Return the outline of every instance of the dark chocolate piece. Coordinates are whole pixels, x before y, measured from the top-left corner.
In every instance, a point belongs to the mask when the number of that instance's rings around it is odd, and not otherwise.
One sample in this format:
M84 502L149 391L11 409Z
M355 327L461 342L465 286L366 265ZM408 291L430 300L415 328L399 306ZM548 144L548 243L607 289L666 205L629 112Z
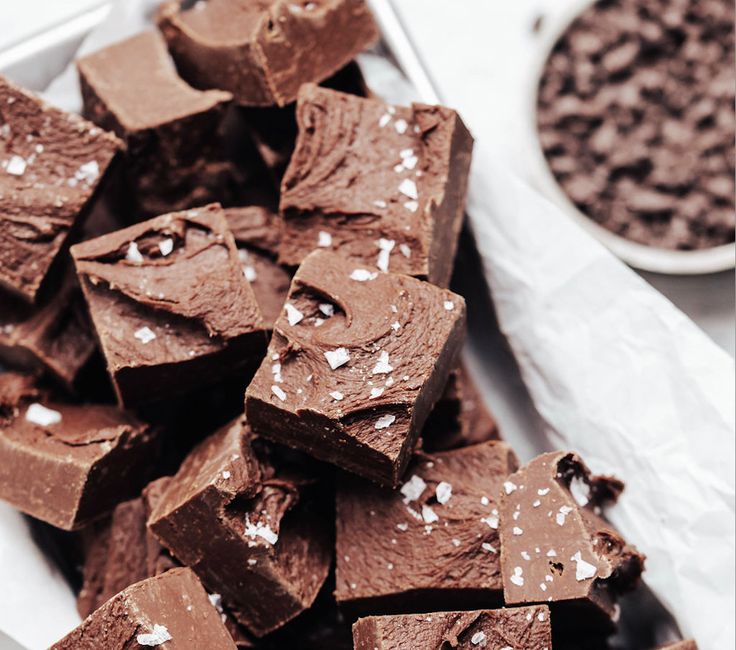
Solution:
M222 209L216 204L197 209L164 215L74 246L72 252L92 318L119 400L126 405L152 401L201 387L258 361L265 347L265 329L255 297L245 277Z
M427 452L441 451L466 446L500 438L497 424L485 405L483 399L463 364L451 373L442 396L429 416L422 432L422 448Z
M110 406L66 404L55 400L34 386L32 377L11 373L0 374L0 497L25 513L66 530L76 529L109 512L121 501L135 496L149 477L150 469L157 456L157 436L150 428L130 415Z
M88 212L90 200L121 145L118 139L79 117L54 108L0 76L0 286L19 295L24 301L33 302L44 280L71 233L79 229Z
M446 611L422 615L416 614L400 616L373 616L359 620L353 625L354 650L404 650L410 648L425 650L442 650L449 648L460 650L552 650L552 644L549 609L543 605L523 608L468 611Z
M169 650L199 650L208 649L227 650L236 648L217 611L194 573L187 568L177 568L129 587L115 596L92 614L67 636L52 646L50 650L127 650L145 647L160 647Z
M458 295L407 276L371 271L334 253L320 251L308 256L294 277L285 310L275 324L268 353L246 393L246 409L251 427L260 435L298 449L383 484L396 486L399 482L422 427L434 403L439 398L451 368L455 365L465 332L465 301Z
M337 497L336 576L336 597L339 604L350 612L403 613L498 605L503 601L498 532L498 495L505 480L518 466L515 455L505 443L494 441L457 450L428 455L418 454L407 472L408 478L399 491L390 491L347 476L339 484Z
M580 14L556 44L543 71L538 94L538 122L540 141L553 175L575 205L604 228L639 243L669 249L702 249L733 242L736 221L733 146L736 133L734 47L734 3L729 0L706 0L702 2L663 2L659 0L623 0L592 3Z
M14 296L0 293L0 362L14 368L46 372L58 381L68 390L73 390L76 379L95 353L97 346L81 292L73 270L65 271L58 287L48 288L35 306L31 306Z
M193 569L210 591L221 595L223 605L246 630L256 636L262 636L282 626L312 605L327 575L331 559L331 543L325 516L309 497L309 479L282 466L250 433L241 420L225 427L195 448L174 477L168 480L149 519L150 530L176 558Z
M252 288L267 326L272 327L282 310L290 286L291 276L288 271L277 263L276 256L280 233L280 222L277 214L266 206L251 206L247 207L225 209L225 215L236 244L244 273Z
M85 115L95 123L113 131L126 141L125 173L139 210L150 216L197 206L216 200L226 200L237 180L233 176L236 172L227 160L218 134L225 116L225 108L231 97L229 93L214 90L204 92L191 88L179 77L170 58L163 38L156 31L147 31L86 56L77 62L83 95Z
M505 602L511 605L549 601L558 629L570 627L577 633L613 630L617 612L616 602L619 596L635 587L643 570L644 556L626 542L600 515L603 506L615 502L624 485L614 478L593 476L574 453L554 452L539 456L505 481L500 508L501 559Z
M284 228L280 249L280 262L296 266L311 251L321 247L338 251L344 256L379 268L422 278L441 286L448 286L462 222L473 140L455 111L444 107L415 104L408 108L389 106L378 100L361 98L310 85L300 89L297 110L299 135L294 153L282 183L280 210L284 217Z
M285 105L294 101L300 86L308 82L321 82L347 64L360 52L378 40L378 31L364 0L262 0L258 2L239 0L210 0L183 11L179 1L166 2L160 10L158 22L181 74L196 87L230 90L238 103L249 106Z

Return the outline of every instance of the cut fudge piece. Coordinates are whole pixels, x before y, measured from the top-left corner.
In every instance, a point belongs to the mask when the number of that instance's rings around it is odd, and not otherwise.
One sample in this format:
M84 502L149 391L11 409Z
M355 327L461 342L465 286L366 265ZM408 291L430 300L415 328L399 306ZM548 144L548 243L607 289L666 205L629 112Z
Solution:
M180 561L194 570L208 589L221 595L223 604L246 630L256 636L262 636L280 627L311 606L326 578L331 561L331 543L324 506L312 492L311 479L273 456L262 441L254 440L242 420L236 420L207 439L192 451L175 476L168 481L152 511L148 524L154 535Z
M494 441L451 451L416 456L407 473L408 479L398 492L369 485L359 479L346 476L338 486L337 502L336 571L336 596L338 603L349 611L359 613L403 613L499 605L503 600L498 534L498 495L505 480L518 466L515 455L505 443Z
M280 236L280 225L278 215L266 206L250 206L224 209L229 227L234 237L245 276L249 281L257 300L265 322L270 329L283 309L291 280L291 274L276 261L277 249Z
M501 438L495 421L485 405L483 399L464 365L460 365L451 373L443 394L430 415L421 434L423 450L430 452L452 449Z
M613 478L593 476L576 454L563 452L554 452L539 456L510 477L504 485L500 508L501 559L505 602L510 605L549 601L554 613L557 628L571 627L577 632L613 630L616 616L616 602L619 596L637 585L644 566L644 556L631 546L599 515L606 504L615 502L623 487L621 482Z
M66 530L76 529L112 510L116 504L135 495L145 483L157 454L158 436L145 424L111 406L66 404L52 399L34 385L32 377L11 373L0 374L0 497L25 513Z
M202 88L219 88L230 91L239 104L251 106L285 105L293 102L302 83L322 81L350 62L358 53L378 40L378 31L370 12L363 0L316 0L308 2L301 0L210 0L183 11L179 1L165 3L160 10L158 22L181 74L194 86Z
M49 106L33 95L15 86L0 76L0 286L19 295L28 302L33 302L55 259L73 231L77 231L89 212L90 200L122 144L117 138L79 117Z
M143 496L120 504L115 509L110 519L102 524L94 524L89 531L83 531L85 550L82 587L77 598L77 609L82 617L86 617L119 592L137 582L161 574L178 565L147 529L147 520L151 510L148 496L150 488L155 488L161 481L156 481L145 490Z
M77 62L81 82L85 115L95 123L115 132L126 141L125 173L129 186L141 212L152 215L194 207L215 200L225 200L235 182L233 166L225 159L218 132L224 119L226 105L232 99L229 93L214 90L204 92L191 88L177 74L162 37L156 31L147 31L90 54Z
M295 275L284 311L276 323L267 355L246 392L246 410L250 424L258 434L310 454L382 484L397 486L422 426L441 392L461 347L465 332L465 302L460 296L408 276L372 271L330 252L318 251L308 257Z
M266 343L265 329L255 296L244 275L235 245L222 209L216 204L198 209L164 215L74 246L72 253L93 321L119 400L127 406L152 401L194 389L260 360Z
M50 282L35 306L30 305L13 295L0 293L0 362L10 367L46 372L57 380L68 390L72 390L76 379L95 353L97 347L81 293L73 271L69 268L60 279L60 286L51 287Z
M52 646L50 650L91 650L101 648L108 650L125 650L148 646L165 648L169 650L197 650L208 649L227 650L236 648L218 613L198 579L190 569L177 568L129 587L115 596L92 614L68 635Z
M456 112L444 107L415 104L410 107L394 107L373 99L366 99L310 85L300 89L297 107L299 133L296 148L282 183L280 208L285 221L280 250L280 262L296 266L311 251L321 247L338 251L345 256L379 268L415 276L445 287L449 282L463 216L473 140Z
M443 650L450 647L459 650L475 650L479 648L490 650L552 650L552 644L549 609L544 606L509 609L435 612L429 615L375 616L359 619L353 627L354 650L404 650L410 648L420 648L424 650Z

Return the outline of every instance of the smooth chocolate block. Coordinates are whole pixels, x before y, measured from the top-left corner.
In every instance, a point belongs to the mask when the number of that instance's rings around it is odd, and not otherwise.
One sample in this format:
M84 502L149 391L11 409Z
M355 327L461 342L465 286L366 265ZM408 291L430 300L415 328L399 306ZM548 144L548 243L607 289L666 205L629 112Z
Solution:
M75 115L54 108L0 76L0 288L16 294L28 302L33 302L59 254L71 235L80 228L89 211L92 197L122 144L117 138Z
M456 450L432 454L418 454L407 471L407 480L397 492L370 485L359 479L345 476L337 486L336 599L346 611L357 613L402 613L501 605L503 590L498 533L498 495L505 480L519 465L514 453L506 443L493 441Z
M150 402L198 388L257 362L262 356L266 343L265 328L256 299L244 275L235 245L222 209L215 204L194 210L164 215L74 246L72 252L82 287L119 401L127 405Z
M119 592L138 582L165 572L177 566L176 561L172 558L147 529L147 521L151 508L146 490L143 496L118 504L108 521L92 525L89 530L81 531L85 541L85 552L82 587L77 597L77 609L84 619ZM155 488L159 481L150 485Z
M508 609L434 612L428 615L415 614L399 616L372 616L358 620L353 626L354 650L403 650L411 648L426 650L442 650L449 648L460 650L475 650L482 647L488 650L552 650L552 645L549 609L543 606Z
M77 62L84 102L84 114L95 123L118 134L126 143L125 169L127 181L141 212L151 215L190 208L216 200L225 200L232 191L235 171L226 159L220 135L226 107L232 98L229 93L215 90L203 92L192 88L179 77L170 58L163 38L155 31L146 31L84 57Z
M59 286L51 287L49 283L36 305L29 305L14 295L0 292L0 362L10 367L47 373L68 390L72 392L76 380L97 349L96 343L83 298L73 271L64 271Z
M298 265L309 252L321 247L340 252L343 256L379 268L418 277L442 286L448 286L463 218L473 140L456 112L446 107L414 104L410 107L394 107L374 99L367 99L318 87L311 84L300 89L296 110L299 132L295 150L281 186L280 210L284 218L284 230L279 251L281 263Z
M0 497L23 512L65 530L77 529L111 511L116 504L135 495L146 482L157 455L158 443L156 432L132 416L111 406L70 404L60 402L35 387L32 377L13 373L0 374Z
M256 206L225 208L225 215L234 238L245 276L249 281L257 300L265 323L271 328L281 312L291 283L291 274L276 261L278 243L280 239L280 221L278 215L268 207Z
M505 603L512 605L546 602L552 607L557 629L569 628L577 634L600 630L613 631L617 597L637 586L644 567L644 556L626 542L616 530L600 516L604 506L615 502L624 486L616 479L592 475L577 455L565 452L552 452L538 457L509 477L504 486L500 507L501 560Z
M236 420L208 438L192 451L176 475L165 484L148 521L149 529L177 559L194 570L209 590L221 595L223 605L248 632L259 637L279 628L312 605L328 573L332 552L323 496L312 497L313 480L273 455L262 441L254 440L243 420Z
M368 8L363 0L317 0L308 2L285 0L210 0L184 10L179 2L166 2L160 9L158 21L180 73L191 84L200 88L220 88L231 92L238 103L247 106L282 106L293 102L301 85L308 82L320 82L329 77L378 40L378 31Z
M435 406L426 423L422 432L422 448L429 452L449 450L500 438L497 424L485 404L483 399L464 365L460 365L451 373L442 396Z
M246 392L246 410L251 428L261 436L297 449L382 484L397 486L426 418L442 392L451 368L455 366L465 333L465 302L461 296L408 276L369 270L334 253L319 251L309 256L294 276L285 310L276 322L268 353Z
M235 650L235 646L218 613L198 579L190 569L178 568L137 583L119 593L92 614L68 635L52 646L50 650L126 650L148 646L165 648L169 650L197 650L210 649Z

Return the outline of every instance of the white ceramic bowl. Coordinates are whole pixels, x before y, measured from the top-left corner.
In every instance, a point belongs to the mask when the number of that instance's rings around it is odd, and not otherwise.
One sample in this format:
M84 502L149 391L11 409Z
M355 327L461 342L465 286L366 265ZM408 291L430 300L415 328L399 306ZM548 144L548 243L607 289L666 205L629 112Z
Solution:
M728 244L702 250L688 251L671 250L640 244L617 235L599 225L577 208L557 182L546 160L539 137L536 120L539 83L550 53L556 42L580 13L593 4L595 0L578 0L569 5L564 12L545 17L538 35L539 45L536 64L532 67L529 81L527 118L528 126L530 171L534 183L547 197L563 209L566 214L628 264L638 269L666 274L689 275L712 273L736 267L736 244Z

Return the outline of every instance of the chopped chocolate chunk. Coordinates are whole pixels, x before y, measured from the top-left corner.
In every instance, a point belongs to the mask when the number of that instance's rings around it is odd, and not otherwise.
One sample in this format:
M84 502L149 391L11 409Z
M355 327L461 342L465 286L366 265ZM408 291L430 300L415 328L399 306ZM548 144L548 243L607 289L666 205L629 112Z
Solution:
M543 606L471 611L445 611L422 615L414 614L399 616L373 616L359 620L353 625L354 650L403 650L407 648L420 648L424 650L442 650L449 647L459 650L473 650L485 648L489 650L551 650L552 646L549 609Z
M196 87L230 90L238 103L249 106L286 105L295 100L300 85L309 82L321 82L351 61L358 53L378 40L378 31L364 0L322 0L306 1L264 0L257 2L244 2L240 0L210 0L183 11L179 1L166 2L160 10L158 22L181 74Z
M734 47L734 3L729 0L702 2L664 2L660 0L621 0L590 3L562 36L550 54L539 85L537 118L541 144L553 175L573 203L590 218L608 230L639 243L670 249L701 249L733 242L736 223L733 144L736 133Z
M472 138L456 112L445 107L414 104L410 107L394 107L373 99L366 99L306 84L300 91L297 106L299 133L295 151L283 180L280 206L285 222L279 253L281 263L297 266L310 251L323 247L338 251L344 256L371 266L419 277L442 286L448 285L461 228L472 148Z
M218 136L225 114L225 108L231 97L229 93L214 90L203 92L192 88L179 78L161 36L153 31L147 31L117 43L80 59L77 63L81 81L85 115L95 123L117 133L127 144L125 172L128 183L142 213L152 215L194 207L215 200L226 200L233 184L237 182L231 164L227 161Z
M96 351L96 344L83 299L73 271L63 273L59 286L49 286L33 307L15 296L0 293L0 361L10 367L45 372L57 380L68 390L72 390L77 378Z
M230 230L234 237L245 276L251 285L266 324L271 327L282 311L292 278L287 270L276 262L276 256L280 233L280 224L278 215L265 206L250 206L246 207L224 209Z
M439 396L461 348L465 330L465 302L460 296L410 277L369 270L334 253L319 251L309 256L296 273L282 316L277 320L268 353L246 393L246 409L251 427L260 435L298 449L383 484L397 486L427 416Z
M499 431L495 421L485 405L483 399L464 365L461 365L451 373L443 394L430 415L422 432L422 446L425 451L433 452L456 448L500 438Z
M74 405L57 401L35 386L31 377L12 373L0 374L0 497L25 513L66 530L76 529L109 512L121 501L135 495L145 483L157 454L157 437L150 427L114 407L94 405Z
M147 529L146 523L151 510L147 490L142 497L121 503L115 509L109 521L91 526L92 530L86 533L86 548L83 572L83 584L77 599L77 609L82 617L86 617L119 592L137 582L160 574L178 565ZM150 484L154 490L158 481Z
M337 502L336 573L336 598L341 606L352 612L402 613L496 605L502 602L502 586L498 532L498 496L506 477L519 466L515 456L505 443L494 441L451 451L417 455L406 474L407 479L397 492L372 486L359 479L346 476L338 486Z
M310 479L281 464L260 441L254 439L240 419L222 429L195 448L174 477L169 479L152 511L148 525L155 536L178 560L192 568L210 591L220 594L224 605L247 631L257 636L262 636L280 627L311 606L327 575L331 559L331 544L325 518L316 499L309 499Z
M24 301L33 302L54 261L72 233L80 228L89 211L90 200L121 145L118 139L79 117L49 106L35 96L15 86L0 76L0 286L19 295Z
M253 291L245 278L235 245L222 209L216 204L194 210L164 215L74 246L72 252L92 318L119 400L127 406L156 400L203 386L260 360L266 342L264 325Z
M213 604L194 573L187 568L176 568L163 574L137 583L119 593L92 614L67 636L52 646L50 650L77 650L89 648L104 648L108 650L126 650L144 647L161 647L169 650L236 649L235 645Z
M549 601L558 628L571 626L578 632L614 629L617 598L637 585L644 565L644 556L626 542L600 515L602 507L616 500L624 485L619 480L593 475L574 453L552 452L538 457L507 479L501 498L500 517L501 559L505 602L510 605Z

